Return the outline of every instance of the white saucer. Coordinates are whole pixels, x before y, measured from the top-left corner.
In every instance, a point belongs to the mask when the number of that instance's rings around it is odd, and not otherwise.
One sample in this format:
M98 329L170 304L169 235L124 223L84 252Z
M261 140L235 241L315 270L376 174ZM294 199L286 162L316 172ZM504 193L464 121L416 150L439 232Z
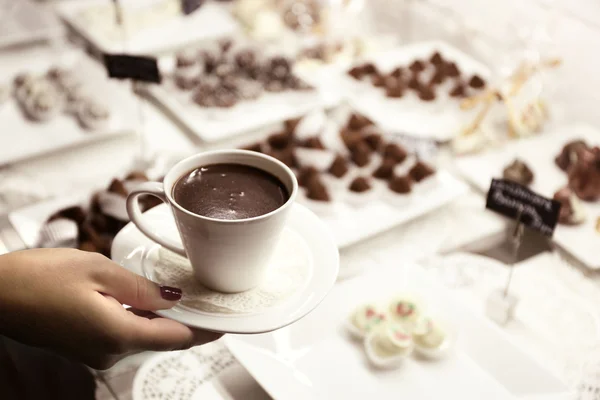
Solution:
M223 333L252 334L269 332L286 326L303 317L319 305L336 281L339 267L339 255L334 239L325 225L310 211L299 204L295 204L289 217L288 225L284 234L292 235L304 241L307 254L302 256L306 258L308 265L307 282L281 304L257 313L247 314L229 314L209 313L188 308L180 305L168 310L156 311L158 315L175 320L188 326ZM118 233L113 242L111 251L112 259L125 268L137 274L150 278L155 257L151 257L160 246L143 235L131 222ZM172 238L179 238L170 209L165 205L161 205L143 214L151 226L155 226L160 235ZM285 256L292 259L295 255L291 253Z

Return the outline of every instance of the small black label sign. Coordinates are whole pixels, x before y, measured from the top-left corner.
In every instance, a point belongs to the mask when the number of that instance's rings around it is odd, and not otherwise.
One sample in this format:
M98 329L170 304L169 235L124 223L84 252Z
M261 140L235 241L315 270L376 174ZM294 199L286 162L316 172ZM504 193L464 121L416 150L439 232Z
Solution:
M517 218L521 209L521 221L524 225L536 230L547 236L552 236L557 223L561 204L557 201L541 196L521 185L510 181L498 179L493 179L487 197L486 208L513 219Z
M119 79L130 79L141 82L160 83L161 81L161 77L158 65L157 59L153 57L139 56L135 56L120 54L110 55L106 54L104 57L104 61L109 77Z
M181 4L183 13L186 15L188 15L192 13L202 6L202 4L206 1L204 0L181 0Z

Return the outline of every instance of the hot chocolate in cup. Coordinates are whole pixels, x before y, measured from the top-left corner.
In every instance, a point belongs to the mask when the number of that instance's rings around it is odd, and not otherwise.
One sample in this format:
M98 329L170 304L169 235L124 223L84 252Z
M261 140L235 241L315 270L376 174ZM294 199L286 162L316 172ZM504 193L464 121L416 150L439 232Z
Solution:
M234 293L249 290L260 284L266 274L270 259L285 227L288 215L297 196L298 185L294 174L287 166L276 159L260 153L242 150L219 150L194 155L176 164L166 175L163 183L153 182L143 183L133 189L127 200L127 210L131 220L143 234L164 247L189 259L198 283L210 289L227 293ZM180 235L182 245L176 241L164 237L143 218L137 198L143 195L154 195L170 206Z

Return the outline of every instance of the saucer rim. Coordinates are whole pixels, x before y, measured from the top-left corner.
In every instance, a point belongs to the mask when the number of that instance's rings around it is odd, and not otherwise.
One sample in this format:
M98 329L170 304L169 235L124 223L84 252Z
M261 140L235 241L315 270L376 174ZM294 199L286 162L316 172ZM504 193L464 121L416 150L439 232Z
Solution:
M193 314L183 310L155 310L156 315L174 320L190 327L221 333L242 334L254 334L267 333L287 326L304 317L318 306L324 299L336 282L339 271L339 252L333 236L323 221L302 204L294 203L291 209L290 221L286 227L303 239L312 259L313 264L311 272L303 286L288 303L284 302L276 307L261 312L228 316ZM111 258L122 267L143 277L142 262L131 261L131 256L141 250L142 256L156 243L145 237L131 221L116 235L111 248ZM142 214L153 217L172 216L167 204L162 204ZM144 242L128 245L128 238L137 234L142 235ZM328 251L326 257L318 257L318 252ZM308 238L306 232L302 233L302 225L311 232ZM317 283L321 288L317 291L311 290ZM268 315L271 310L278 311L278 315ZM314 248L317 243L320 248ZM134 269L132 263L137 265Z

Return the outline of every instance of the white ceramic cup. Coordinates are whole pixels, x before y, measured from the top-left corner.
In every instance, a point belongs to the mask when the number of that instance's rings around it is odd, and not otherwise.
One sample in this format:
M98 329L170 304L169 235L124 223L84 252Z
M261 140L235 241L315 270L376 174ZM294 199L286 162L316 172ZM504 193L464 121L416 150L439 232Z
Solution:
M198 282L210 289L222 292L233 293L245 291L257 286L264 277L271 257L284 228L288 215L297 195L298 185L295 175L286 165L271 157L256 152L241 150L221 150L206 152L192 156L178 163L167 173L162 184L157 182L148 182L138 185L129 195L127 201L127 211L131 220L141 232L157 243L174 252L189 259ZM267 172L278 178L287 189L290 196L286 203L272 212L252 218L236 220L224 220L211 218L192 213L176 203L173 197L173 188L180 178L199 167L223 163L247 165ZM138 200L140 195L153 195L170 205L183 245L159 235L157 230L144 221Z

